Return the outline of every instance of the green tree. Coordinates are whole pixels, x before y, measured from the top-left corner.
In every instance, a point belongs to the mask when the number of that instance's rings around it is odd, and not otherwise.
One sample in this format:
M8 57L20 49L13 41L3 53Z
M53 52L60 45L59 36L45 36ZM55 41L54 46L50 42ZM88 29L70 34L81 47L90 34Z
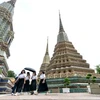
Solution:
M69 87L67 86L71 83L70 82L69 78L65 78L64 81L64 86Z
M93 85L96 81L96 77L94 76L91 75L93 74L87 74L86 79L88 79L88 83L89 85L92 81Z
M96 71L99 75L100 73L100 65L97 65L96 67Z
M92 75L91 74L87 74L86 79L88 79L88 84L90 84L90 80Z
M14 77L15 79L16 75L15 72L11 70L9 70L8 73L8 77Z
M92 78L92 83L94 84L96 81L96 77L94 75Z

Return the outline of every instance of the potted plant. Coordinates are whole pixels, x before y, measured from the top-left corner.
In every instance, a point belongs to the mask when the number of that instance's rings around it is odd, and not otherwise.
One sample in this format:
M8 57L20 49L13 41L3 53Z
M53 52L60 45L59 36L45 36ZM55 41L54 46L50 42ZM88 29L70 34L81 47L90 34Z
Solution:
M94 94L98 94L99 93L100 95L100 88L98 83L94 83L96 82L96 77L91 75L92 74L87 74L86 79L88 79L88 84L87 89L88 87L88 92Z
M63 88L63 92L65 93L69 93L70 92L70 88L68 88L68 87L70 83L70 82L69 78L65 78L64 81L64 86L67 88Z
M94 94L100 94L100 87L98 83L96 83L96 78L97 77L93 76L91 78L90 90L92 91L89 93Z
M93 76L91 82L92 80L93 85L96 81L96 78L97 77Z
M88 81L88 85L90 85L91 77L92 75L91 74L87 74L86 78Z
M87 74L86 77L86 78L88 81L88 83L87 88L89 93L91 93L90 84L90 79L92 75L91 74Z

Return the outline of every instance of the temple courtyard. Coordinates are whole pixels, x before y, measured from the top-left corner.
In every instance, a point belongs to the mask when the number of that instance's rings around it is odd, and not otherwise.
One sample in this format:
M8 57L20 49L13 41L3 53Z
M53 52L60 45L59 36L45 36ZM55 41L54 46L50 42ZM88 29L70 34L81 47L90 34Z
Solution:
M45 94L31 95L25 94L17 96L12 96L9 94L4 95L0 95L0 100L100 100L100 94L96 94L82 93L50 93L46 95Z

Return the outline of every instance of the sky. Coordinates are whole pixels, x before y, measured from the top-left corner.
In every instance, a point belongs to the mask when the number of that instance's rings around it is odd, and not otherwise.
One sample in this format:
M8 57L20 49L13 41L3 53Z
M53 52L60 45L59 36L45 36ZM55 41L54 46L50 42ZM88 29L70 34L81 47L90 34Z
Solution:
M7 61L9 66L9 69L14 71L18 75L22 69L26 67L30 67L34 68L38 72L43 60L44 55L46 50L47 38L48 36L49 38L49 53L50 57L52 57L55 45L56 45L57 41L57 37L59 30L59 11L60 9L61 17L64 29L69 39L73 44L75 48L83 57L83 59L87 60L87 64L88 62L90 64L90 68L94 69L96 68L95 66L99 64L100 64L100 0L17 0L14 10L13 22L13 26L15 34L14 39L11 45L10 50L11 55L8 59ZM9 0L0 0L0 4L1 3Z

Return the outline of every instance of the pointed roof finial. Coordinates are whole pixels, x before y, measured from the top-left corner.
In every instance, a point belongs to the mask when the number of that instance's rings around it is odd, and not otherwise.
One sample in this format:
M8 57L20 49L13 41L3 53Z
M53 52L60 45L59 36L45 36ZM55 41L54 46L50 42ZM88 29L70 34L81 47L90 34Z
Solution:
M57 37L57 43L67 41L69 41L67 35L64 30L61 19L60 10L59 12L59 33Z
M48 50L48 36L47 39L47 43L45 55L43 59L43 63L41 64L46 64L44 63L49 64L50 62L50 58Z
M9 3L13 6L15 6L16 0L11 0L7 2Z
M48 52L48 36L47 38L47 44L46 51L46 55L50 54Z
M60 10L59 11L59 32L65 32L63 27L61 19Z

